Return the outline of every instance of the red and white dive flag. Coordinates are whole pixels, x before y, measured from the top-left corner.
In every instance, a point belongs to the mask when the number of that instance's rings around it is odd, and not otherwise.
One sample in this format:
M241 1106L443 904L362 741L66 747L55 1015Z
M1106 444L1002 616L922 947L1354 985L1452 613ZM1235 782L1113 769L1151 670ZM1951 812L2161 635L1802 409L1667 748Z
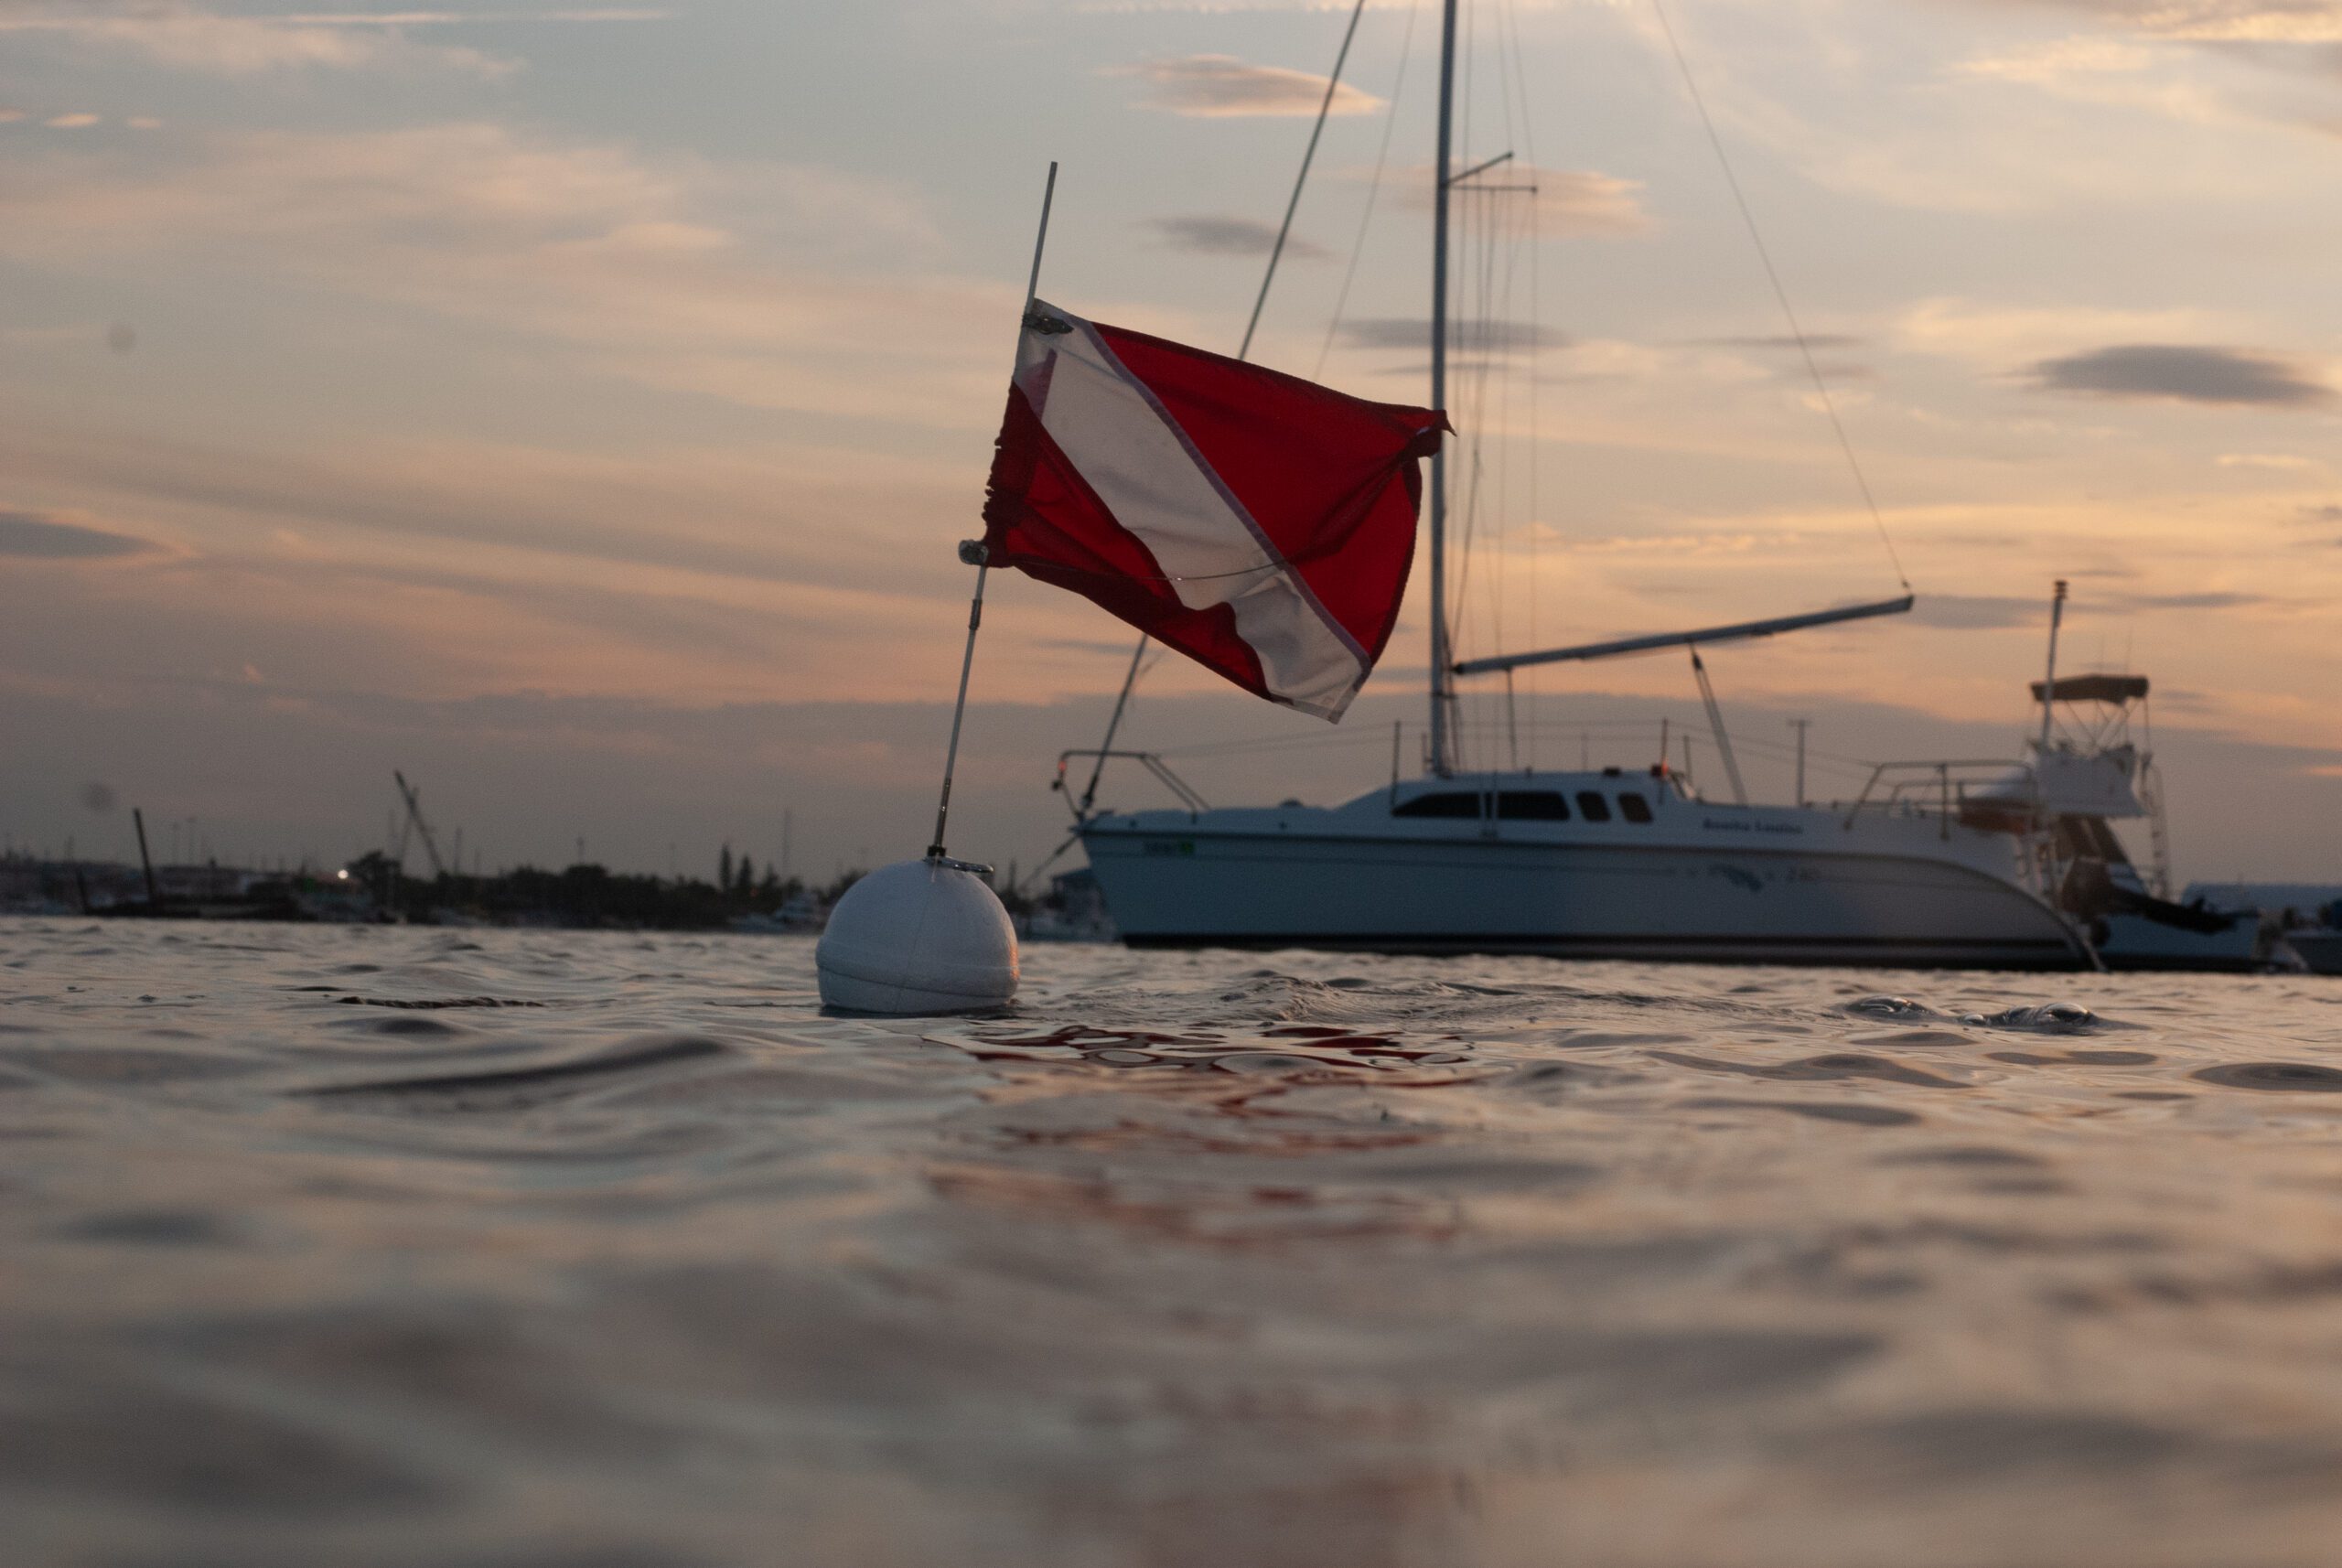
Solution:
M1395 621L1412 564L1421 484L1417 460L1434 451L1448 422L1440 412L1357 400L1302 380L1142 334L1090 322L1039 302L1026 318L984 509L988 560L1078 593L1259 696L1337 721L1379 659Z

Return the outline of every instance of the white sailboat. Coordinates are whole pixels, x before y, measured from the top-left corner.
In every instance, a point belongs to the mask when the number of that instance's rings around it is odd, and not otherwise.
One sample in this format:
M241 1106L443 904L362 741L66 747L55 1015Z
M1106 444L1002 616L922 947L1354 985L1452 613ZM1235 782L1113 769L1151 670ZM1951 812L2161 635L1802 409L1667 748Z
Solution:
M1908 610L1911 596L1807 615L1462 662L1455 661L1448 624L1447 464L1434 452L1427 521L1431 605L1428 767L1424 777L1374 789L1339 806L1212 809L1187 791L1179 809L1080 813L1076 828L1116 927L1134 947L1227 946L1421 952L1488 951L1661 960L2073 969L2094 961L2083 930L2056 906L2053 859L2032 811L2014 823L1975 822L1961 792L2006 771L2004 765L1936 763L1884 768L1852 807L1748 805L1719 718L1715 736L1736 796L1732 805L1695 799L1663 761L1649 769L1462 771L1454 746L1456 682L1524 667L1673 647L1700 648ZM1444 0L1434 203L1430 407L1446 406L1450 199L1477 168L1456 173L1451 153L1458 3Z

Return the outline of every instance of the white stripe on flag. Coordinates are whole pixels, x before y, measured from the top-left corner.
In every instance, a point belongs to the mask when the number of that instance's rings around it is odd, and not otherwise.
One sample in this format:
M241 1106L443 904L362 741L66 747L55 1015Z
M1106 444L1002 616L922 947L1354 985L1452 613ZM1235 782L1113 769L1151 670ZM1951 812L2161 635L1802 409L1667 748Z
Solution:
M1073 331L1044 335L1026 328L1020 340L1018 380L1030 390L1034 374L1055 355L1037 409L1042 425L1111 511L1116 522L1147 545L1183 605L1198 609L1225 603L1232 608L1237 633L1253 650L1271 693L1295 708L1330 719L1339 717L1370 667L1364 654L1288 566L1280 564L1252 520L1149 391L1123 367L1087 322L1037 301L1035 311L1068 320Z

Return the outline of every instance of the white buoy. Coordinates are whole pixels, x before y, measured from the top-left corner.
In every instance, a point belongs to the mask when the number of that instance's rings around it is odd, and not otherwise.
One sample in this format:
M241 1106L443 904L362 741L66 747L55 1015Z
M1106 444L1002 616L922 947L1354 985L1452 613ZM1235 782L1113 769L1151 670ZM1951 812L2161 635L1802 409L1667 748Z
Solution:
M1015 996L1019 972L1015 927L996 894L967 864L947 858L926 858L886 865L855 881L835 906L816 951L821 999L826 1006L852 1012L898 1015L973 1012L1004 1005Z

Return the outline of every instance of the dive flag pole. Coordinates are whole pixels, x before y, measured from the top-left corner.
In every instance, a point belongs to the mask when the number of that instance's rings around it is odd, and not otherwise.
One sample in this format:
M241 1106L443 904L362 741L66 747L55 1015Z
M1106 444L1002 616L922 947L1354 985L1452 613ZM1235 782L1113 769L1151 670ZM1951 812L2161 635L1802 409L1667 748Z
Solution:
M953 716L933 838L927 851L927 859L939 862L948 858L945 842L949 807L976 638L978 633L989 564L986 548L981 541L962 541L958 548L961 559L977 568ZM1044 252L1058 164L1053 159L1049 165L1026 299L1019 314L1019 341L1021 346L1025 317L1031 314L1037 296L1037 281Z
M985 543L969 540L959 544L959 557L977 569L932 841L922 858L882 866L854 882L833 909L814 954L820 994L826 1009L897 1015L983 1012L1006 1005L1016 993L1019 962L1015 925L988 880L992 867L951 859L945 845L949 807L990 560ZM1021 352L1025 321L1033 312L1058 165L1050 163L1018 338Z

